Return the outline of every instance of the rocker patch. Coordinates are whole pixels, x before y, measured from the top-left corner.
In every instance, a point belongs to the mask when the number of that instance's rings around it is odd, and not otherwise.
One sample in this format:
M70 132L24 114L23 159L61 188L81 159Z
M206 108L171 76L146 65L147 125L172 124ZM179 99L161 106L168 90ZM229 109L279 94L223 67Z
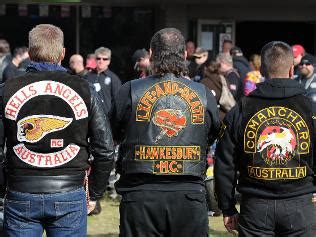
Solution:
M80 149L80 147L76 145L72 144L69 145L64 149L60 151L52 153L38 153L30 150L26 148L24 144L19 144L15 146L14 145L13 149L18 158L24 162L30 165L37 167L43 167L48 168L53 167L60 166L69 162L76 157Z
M190 112L191 118L191 124L204 124L204 107L202 102L197 93L193 90L187 86L185 84L173 81L165 81L156 84L147 90L141 98L137 106L136 115L136 121L149 121L152 117L152 111L157 101L163 97L168 96L174 96L182 99L188 106Z

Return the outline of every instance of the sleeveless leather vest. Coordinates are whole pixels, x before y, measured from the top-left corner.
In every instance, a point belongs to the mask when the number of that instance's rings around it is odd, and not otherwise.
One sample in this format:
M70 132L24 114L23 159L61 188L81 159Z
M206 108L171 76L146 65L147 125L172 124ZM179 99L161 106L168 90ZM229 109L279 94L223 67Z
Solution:
M23 76L13 80L8 81L5 86L3 98L4 104L4 113L7 142L7 167L11 175L56 175L69 174L69 170L84 170L88 165L87 161L88 153L87 149L88 145L87 141L88 121L88 108L90 108L90 93L87 81L75 76L72 76L64 72L57 72L43 71L41 72L30 72ZM68 169L67 173L63 170Z
M299 186L310 185L313 174L312 170L313 164L312 149L313 151L313 138L312 113L305 114L307 110L311 112L311 105L307 98L299 94L298 96L275 100L269 100L253 97L243 99L242 104L243 109L242 120L242 133L239 140L243 143L241 147L239 162L240 166L240 187L247 187L250 182L252 187L263 190L267 189L272 190L276 193L291 192ZM279 184L282 183L282 188Z
M121 145L120 150L120 155L122 159L122 170L124 174L141 173L146 173L158 175L189 175L202 177L205 172L207 140L208 131L205 124L206 90L204 86L184 78L177 78L172 74L166 74L163 78L151 77L131 81L132 112L132 116L127 127L127 136Z

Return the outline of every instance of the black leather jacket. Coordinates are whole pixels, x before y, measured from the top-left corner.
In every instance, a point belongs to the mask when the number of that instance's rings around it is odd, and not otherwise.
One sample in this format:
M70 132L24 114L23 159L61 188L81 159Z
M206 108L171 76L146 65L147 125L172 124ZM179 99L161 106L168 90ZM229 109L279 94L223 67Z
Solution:
M89 177L89 186L90 196L92 200L101 198L106 188L107 181L111 170L113 166L113 158L114 152L113 141L110 126L108 119L104 114L103 107L95 91L92 87L88 88L88 83L79 78L72 78L64 74L59 73L56 78L61 81L65 78L64 82L77 84L85 94L88 113L87 122L73 134L69 134L68 140L74 137L82 150L88 149L94 158L91 164L91 173ZM10 166L8 176L8 188L11 190L30 193L50 193L65 192L73 190L77 188L83 187L85 174L85 170L89 167L88 159L89 157L88 153L83 152L79 158L74 159L75 163L69 162L61 166L53 168L37 169L27 166L26 169L16 169ZM6 85L4 96L5 100L10 97L12 87L20 84L18 77L10 85ZM53 76L49 73L42 75L46 80ZM33 74L20 79L34 78ZM12 151L7 158L11 159ZM86 143L88 137L90 142ZM8 123L5 119L5 125ZM74 132L73 129L68 131Z

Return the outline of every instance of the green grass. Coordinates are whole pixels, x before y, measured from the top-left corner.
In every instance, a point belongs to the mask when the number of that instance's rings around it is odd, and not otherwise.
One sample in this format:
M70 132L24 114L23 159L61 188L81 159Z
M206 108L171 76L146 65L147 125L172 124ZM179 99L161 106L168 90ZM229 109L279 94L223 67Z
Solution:
M119 231L119 202L111 200L107 198L101 201L102 213L101 211L100 215L94 216L88 216L88 237L118 237ZM218 217L209 217L210 237L230 237L234 236L226 231L223 225L223 220L222 216Z

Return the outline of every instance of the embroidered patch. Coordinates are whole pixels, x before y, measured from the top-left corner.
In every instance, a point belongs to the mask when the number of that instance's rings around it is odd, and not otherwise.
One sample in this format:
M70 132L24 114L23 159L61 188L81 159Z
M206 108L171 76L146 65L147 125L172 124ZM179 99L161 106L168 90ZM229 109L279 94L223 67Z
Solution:
M296 141L295 135L292 129L281 126L268 126L261 133L257 142L257 148L259 153L263 152L261 155L267 164L271 166L277 159L281 163L285 163L291 159L295 155Z
M200 157L201 153L200 150L200 146L152 146L140 145L136 145L135 148L135 160L146 160L150 161L155 160L169 160L167 159L174 160L197 161L200 161Z
M110 77L106 77L104 80L105 85L110 85L111 82L111 78Z
M165 109L156 112L153 118L153 123L158 126L162 129L162 133L167 135L168 137L172 137L177 136L182 129L186 127L186 118L183 114L181 110Z
M18 158L24 162L30 165L37 167L44 167L46 168L60 166L65 164L69 162L76 157L79 151L80 151L80 147L76 145L72 144L69 145L64 149L60 151L52 153L40 153L34 152L26 148L24 144L19 144L15 146L14 145L13 149Z
M83 119L88 117L88 111L86 105L84 101L78 93L68 86L62 83L54 81L40 81L28 85L24 87L19 90L11 97L6 105L5 110L5 118L12 120L16 120L19 112L23 105L30 100L35 97L40 96L50 95L58 97L65 101L71 108L73 110L76 120Z
M285 107L273 106L261 110L254 115L247 123L244 133L244 152L253 154L252 164L248 166L248 175L253 178L270 180L285 179L298 179L306 177L306 166L299 163L301 159L300 154L308 154L310 151L310 134L308 126L301 116L295 111Z
M62 139L51 139L50 146L52 148L59 148L64 146L64 140Z
M153 173L156 174L179 174L183 173L183 161L154 161L154 166Z
M260 167L248 166L248 176L256 179L269 180L281 180L279 179L285 180L294 179L298 179L306 177L306 166L302 167L286 168L266 168Z
M6 105L4 112L7 119L16 121L19 114L19 112L25 103L34 98L40 96L55 96L66 102L72 110L74 118L68 118L44 114L31 115L20 119L17 123L17 139L21 142L35 143L39 141L48 134L54 132L62 130L71 124L74 119L77 120L83 119L88 117L88 112L86 104L80 95L70 87L62 83L55 81L39 81L28 85L20 89L11 97ZM38 153L28 149L23 143L21 143L13 147L13 150L20 160L30 165L38 167L56 167L64 164L75 158L80 150L79 146L72 144L70 144L62 150L54 153ZM64 147L63 139L57 137L56 139L52 139L47 146L60 148Z
M95 83L93 84L96 91L97 92L99 92L101 90L101 86L100 83Z
M204 107L202 102L197 93L189 87L182 83L174 81L164 81L157 83L147 90L144 94L140 99L137 105L136 114L136 121L147 122L151 120L152 116L152 110L158 100L168 96L173 96L179 98L186 103L188 107L188 111L190 112L191 120L190 122L193 124L204 124Z
M66 118L57 116L47 115L34 115L32 116L28 116L17 122L17 138L19 142L25 141L30 143L34 143L39 141L45 136L50 133L62 130L66 128L72 121L74 119L70 118Z
M135 145L135 160L146 162L152 162L153 170L153 174L180 174L185 172L184 167L185 162L195 162L195 161L199 162L201 158L200 146L157 146Z

